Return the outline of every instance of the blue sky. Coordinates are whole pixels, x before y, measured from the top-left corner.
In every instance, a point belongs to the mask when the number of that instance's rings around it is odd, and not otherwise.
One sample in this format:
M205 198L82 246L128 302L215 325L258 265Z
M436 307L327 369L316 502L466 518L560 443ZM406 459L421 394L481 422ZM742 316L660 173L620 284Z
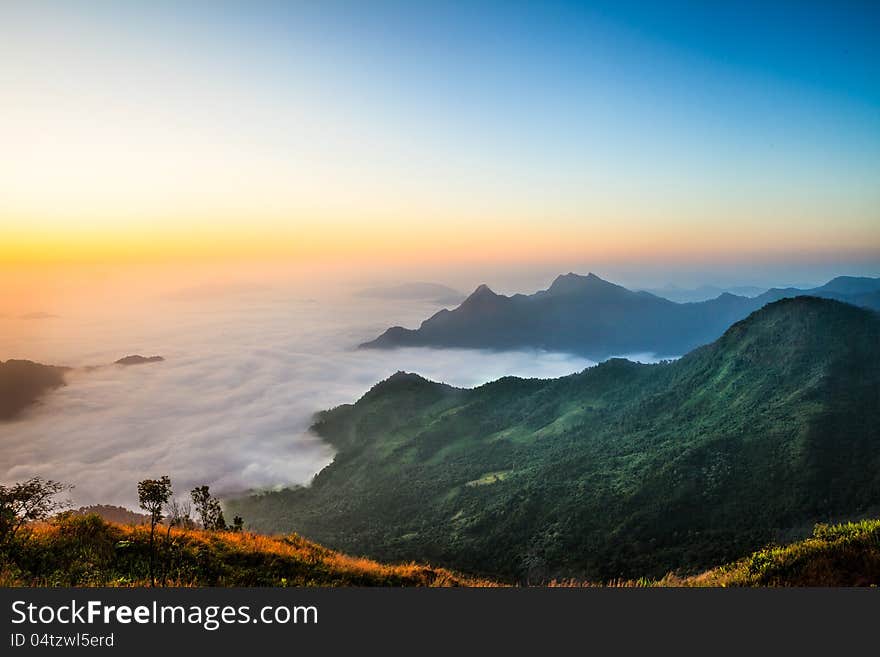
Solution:
M629 260L649 257L651 247L683 257L693 254L880 260L880 4L867 2L524 2L116 3L110 2L6 3L0 11L5 34L0 47L6 138L13 146L0 163L12 190L0 205L0 220L58 234L86 249L92 235L184 244L213 227L219 242L260 242L280 233L305 236L312 253L325 253L399 240L398 249L428 260L465 248L456 236L467 230L472 240L512 263L531 253ZM38 237L21 228L20 248L39 249Z

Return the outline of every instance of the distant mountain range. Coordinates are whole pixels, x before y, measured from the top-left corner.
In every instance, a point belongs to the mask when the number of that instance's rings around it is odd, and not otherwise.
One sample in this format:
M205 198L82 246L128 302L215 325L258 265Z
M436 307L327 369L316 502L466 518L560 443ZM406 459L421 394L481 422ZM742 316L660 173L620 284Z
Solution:
M58 318L58 316L50 313L40 311L38 312L32 312L19 315L19 319L30 320L38 320L53 319Z
M128 525L150 525L150 516L145 514L132 511L124 507L112 505L91 505L78 508L69 512L71 515L80 516L86 516L92 514L97 515L105 521L110 522Z
M0 420L8 420L12 419L37 400L41 395L50 390L64 385L64 374L69 368L44 365L27 360L8 360L4 362L0 361Z
M391 561L415 559L523 582L542 582L559 576L604 581L619 577L659 577L676 568L691 571L738 557L771 541L807 535L816 521L869 516L880 507L880 314L826 298L800 297L771 303L730 327L719 339L676 360L648 366L616 358L574 375L552 380L506 378L472 389L458 389L401 372L372 388L356 403L319 414L314 430L338 450L335 458L307 488L268 493L231 502L229 512L243 515L260 531L295 531L334 548ZM563 298L586 287L594 299L604 296L658 305L663 300L628 292L592 277L561 277L550 290L533 298ZM489 311L498 300L484 289L463 306L467 312ZM835 280L825 290L864 293L869 282Z
M770 302L785 298L806 295L829 298L880 310L880 278L839 277L820 287L812 289L771 289L756 297L746 297L725 293L712 300L694 303L677 303L647 292L635 292L606 281L591 273L586 276L570 273L556 278L549 288L530 295L517 294L509 297L497 294L482 284L455 310L443 309L424 321L418 329L391 327L377 338L363 344L360 348L389 348L413 346L476 348L503 350L528 348L575 353L596 360L628 354L649 352L661 356L678 356L719 337L730 325Z
M738 296L755 297L767 291L768 287L745 286L721 287L710 285L705 285L694 288L685 288L674 285L669 285L659 288L650 288L640 289L635 291L645 291L660 297L680 303L696 302L710 300L715 298L725 293L733 294Z
M461 292L441 284L424 282L413 282L394 285L365 288L355 292L355 296L366 298L431 301L441 305L456 305L462 302L466 295Z

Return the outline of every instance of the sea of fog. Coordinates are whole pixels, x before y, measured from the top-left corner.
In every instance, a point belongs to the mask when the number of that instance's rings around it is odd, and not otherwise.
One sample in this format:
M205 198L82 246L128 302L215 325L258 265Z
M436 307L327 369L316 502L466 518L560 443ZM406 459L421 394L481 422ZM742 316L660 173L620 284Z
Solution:
M74 504L118 504L136 508L136 481L169 473L176 491L184 494L195 485L205 483L222 494L306 483L333 458L333 450L309 431L314 412L356 400L377 382L402 369L457 386L475 386L502 376L555 377L582 370L593 362L567 354L528 351L498 352L412 348L394 351L358 350L354 347L394 324L413 326L439 308L426 302L394 302L344 297L321 299L245 291L231 296L163 298L124 313L109 305L98 310L36 319L6 318L1 321L8 330L0 334L0 358L27 358L46 363L73 366L66 386L48 394L18 420L0 424L0 482L7 483L38 475L74 484ZM108 364L127 354L163 355L165 362L126 367ZM10 330L15 322L32 322L23 330Z

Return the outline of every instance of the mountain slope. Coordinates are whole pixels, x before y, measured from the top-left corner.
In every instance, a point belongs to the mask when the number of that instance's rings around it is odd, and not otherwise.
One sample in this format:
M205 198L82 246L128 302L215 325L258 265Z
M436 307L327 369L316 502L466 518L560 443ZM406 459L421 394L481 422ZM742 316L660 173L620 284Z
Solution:
M634 292L603 280L594 274L583 276L570 273L558 277L549 288L531 295L502 296L482 284L457 308L438 312L414 330L394 326L374 340L360 345L364 348L390 348L408 346L435 346L496 349L534 348L575 353L597 360L616 355L650 352L662 356L680 355L717 338L734 322L772 301L804 294L832 298L880 310L880 279L840 277L815 290L773 289L753 298L725 293L712 300L695 303L676 303L646 292Z
M41 395L50 390L64 385L64 374L67 368L44 365L26 360L10 360L4 362L0 361L0 421L12 419L30 405L37 401Z
M358 403L320 414L315 429L339 450L334 462L319 474L309 488L267 494L230 502L230 512L243 514L261 531L295 530L327 545L387 560L417 559L528 583L562 576L603 582L619 577L661 576L672 569L696 569L727 561L815 522L844 516L869 515L880 503L880 318L873 312L829 300L800 297L771 304L731 327L719 340L670 363L643 365L617 359L555 381L507 378L465 391L401 373L371 389Z

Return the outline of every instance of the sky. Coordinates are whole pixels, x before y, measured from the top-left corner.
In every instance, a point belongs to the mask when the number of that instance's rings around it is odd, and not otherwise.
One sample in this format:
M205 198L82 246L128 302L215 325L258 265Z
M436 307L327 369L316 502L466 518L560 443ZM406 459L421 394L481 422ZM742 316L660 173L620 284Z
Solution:
M289 263L363 268L504 269L541 267L541 277L572 263L601 263L607 269L752 267L757 263L823 264L842 273L875 273L880 260L880 9L874 2L354 2L5 2L0 12L0 268L30 297L39 279L64 268L155 263Z

